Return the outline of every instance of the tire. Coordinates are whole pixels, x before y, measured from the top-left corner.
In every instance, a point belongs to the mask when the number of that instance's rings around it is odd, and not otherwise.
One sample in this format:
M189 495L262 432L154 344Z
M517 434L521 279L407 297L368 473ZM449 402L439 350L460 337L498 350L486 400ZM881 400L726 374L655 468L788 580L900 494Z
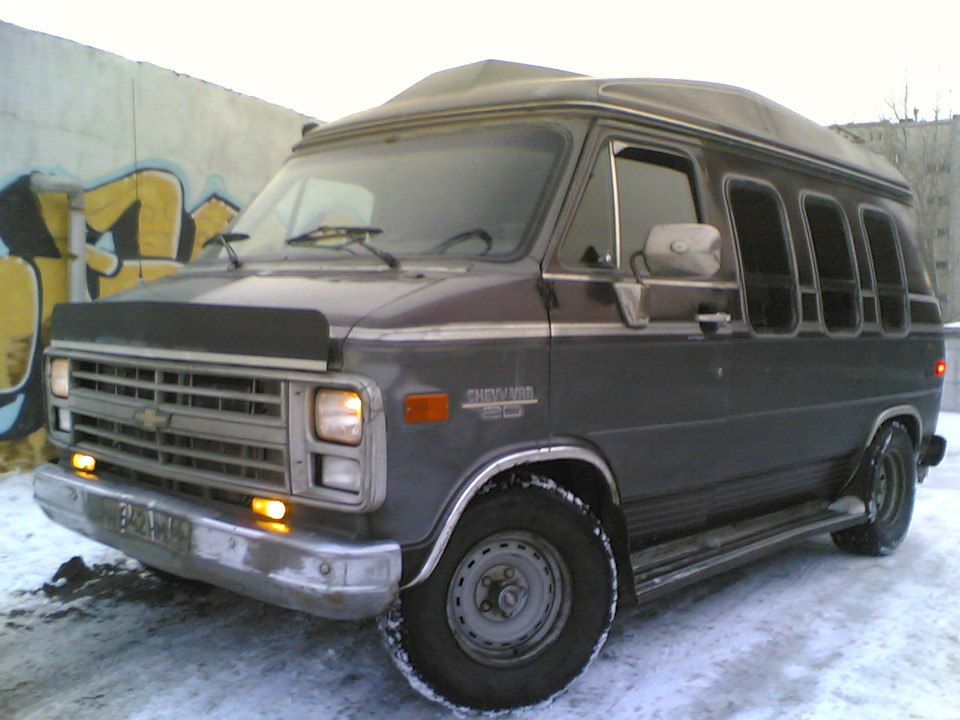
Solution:
M892 422L882 427L866 452L853 487L854 493L866 502L869 519L866 523L832 533L833 541L840 549L856 554L874 556L887 556L901 544L908 531L912 515L917 483L917 453L910 435L902 423Z
M615 611L617 599L617 572L610 543L599 522L582 501L543 478L510 478L474 500L462 518L433 574L424 582L402 592L395 605L381 618L380 629L395 662L416 690L430 698L461 710L493 711L537 704L561 691L586 668L602 647Z

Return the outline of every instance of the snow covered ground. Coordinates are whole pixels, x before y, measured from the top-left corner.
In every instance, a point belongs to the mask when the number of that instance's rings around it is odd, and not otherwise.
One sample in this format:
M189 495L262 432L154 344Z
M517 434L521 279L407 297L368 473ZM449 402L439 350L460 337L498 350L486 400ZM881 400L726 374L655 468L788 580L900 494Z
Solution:
M603 653L582 678L549 706L512 713L519 720L662 720L909 720L959 720L960 709L960 414L943 415L939 431L951 441L947 458L919 490L913 526L905 543L892 557L877 559L843 555L825 538L808 541L777 555L619 615ZM217 589L161 582L115 551L85 540L49 522L32 502L29 475L0 478L0 716L1 720L208 719L212 720L362 718L391 720L449 718L453 713L416 695L394 669L381 645L374 622L336 623L278 609ZM90 574L53 582L60 566L75 556L81 556Z

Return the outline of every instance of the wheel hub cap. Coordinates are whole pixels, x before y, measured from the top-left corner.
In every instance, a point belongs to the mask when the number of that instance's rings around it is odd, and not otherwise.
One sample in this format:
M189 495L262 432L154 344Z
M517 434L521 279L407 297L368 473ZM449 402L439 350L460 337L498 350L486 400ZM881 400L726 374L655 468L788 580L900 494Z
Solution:
M558 550L547 540L531 533L514 531L494 535L479 543L464 556L451 580L447 601L448 622L459 645L471 657L489 666L505 666L523 661L538 653L556 638L566 621L570 609L568 569Z

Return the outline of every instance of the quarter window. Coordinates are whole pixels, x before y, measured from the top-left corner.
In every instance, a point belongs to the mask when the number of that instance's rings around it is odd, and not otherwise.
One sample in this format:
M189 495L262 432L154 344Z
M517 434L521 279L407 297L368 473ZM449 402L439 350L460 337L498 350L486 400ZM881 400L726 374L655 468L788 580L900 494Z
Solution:
M860 300L850 237L842 209L833 202L818 198L807 198L804 203L804 210L808 228L814 251L819 281L823 319L828 331L837 332L855 330L859 324Z
M608 151L600 154L590 175L578 208L559 253L560 261L567 266L611 267L615 265L616 246L611 158Z
M729 186L728 197L739 248L749 321L754 330L760 333L784 333L793 331L799 322L797 282L788 246L781 203L775 192L766 186L748 182L734 182Z
M898 332L903 330L907 323L907 293L902 258L896 233L891 220L886 214L873 210L865 210L862 215L863 224L870 249L882 328L888 332Z

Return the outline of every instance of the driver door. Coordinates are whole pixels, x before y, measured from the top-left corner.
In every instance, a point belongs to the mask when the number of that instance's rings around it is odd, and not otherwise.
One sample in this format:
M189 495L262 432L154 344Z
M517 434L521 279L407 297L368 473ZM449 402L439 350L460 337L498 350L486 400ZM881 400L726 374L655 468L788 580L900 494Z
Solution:
M633 547L698 529L706 520L713 491L720 479L718 457L724 450L727 398L724 365L728 313L736 306L736 281L654 274L644 253L651 229L662 224L707 222L698 188L697 147L672 148L608 136L598 143L592 163L573 188L583 188L559 249L548 262L545 280L552 284L556 301L550 315L552 351L550 422L553 435L588 442L608 460L618 482Z

